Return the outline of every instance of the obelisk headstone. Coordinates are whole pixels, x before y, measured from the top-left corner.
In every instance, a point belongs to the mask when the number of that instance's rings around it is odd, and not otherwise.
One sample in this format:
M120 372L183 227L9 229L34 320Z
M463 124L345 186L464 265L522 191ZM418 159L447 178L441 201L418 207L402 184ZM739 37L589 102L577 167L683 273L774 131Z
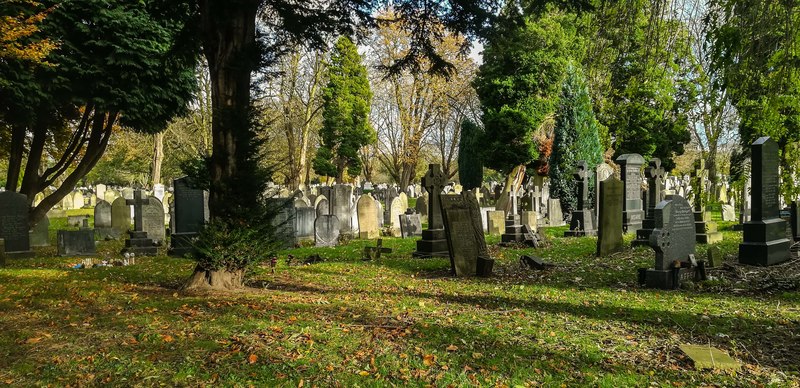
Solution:
M645 161L640 154L623 154L616 159L617 164L619 164L621 169L621 177L624 185L625 199L623 203L623 230L627 233L632 233L641 228L644 215L643 206L640 192L642 179L640 170Z

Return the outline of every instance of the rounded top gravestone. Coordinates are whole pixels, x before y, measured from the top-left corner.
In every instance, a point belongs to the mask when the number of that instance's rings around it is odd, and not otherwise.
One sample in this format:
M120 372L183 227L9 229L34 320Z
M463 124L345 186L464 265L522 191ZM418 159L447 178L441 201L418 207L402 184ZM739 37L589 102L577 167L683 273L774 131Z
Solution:
M358 200L357 207L359 230L359 237L363 239L370 239L379 237L380 231L376 215L378 211L376 202L370 194L363 194Z
M685 262L689 260L689 255L695 255L695 224L693 211L691 205L681 196L673 195L668 197L656 206L654 215L655 221L655 228L650 237L650 245L656 253L656 270L665 270L673 267L675 261Z

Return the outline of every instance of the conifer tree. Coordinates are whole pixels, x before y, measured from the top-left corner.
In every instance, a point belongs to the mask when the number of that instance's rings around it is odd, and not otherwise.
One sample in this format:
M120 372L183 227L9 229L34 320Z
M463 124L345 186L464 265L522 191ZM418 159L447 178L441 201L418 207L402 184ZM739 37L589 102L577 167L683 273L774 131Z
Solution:
M468 119L461 122L461 134L458 153L458 165L459 179L464 190L468 190L479 187L483 180L483 162L481 158L481 150L482 146L481 141L483 131L476 123Z

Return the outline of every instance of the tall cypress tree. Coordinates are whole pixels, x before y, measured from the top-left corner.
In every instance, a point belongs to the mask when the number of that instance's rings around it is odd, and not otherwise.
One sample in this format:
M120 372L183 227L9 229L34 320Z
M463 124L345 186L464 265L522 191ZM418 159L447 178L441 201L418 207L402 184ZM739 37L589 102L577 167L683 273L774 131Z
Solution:
M359 156L360 148L375 141L377 136L369 121L370 106L372 95L367 77L367 72L355 45L349 38L342 36L337 42L331 55L329 70L329 81L324 91L323 114L323 127L319 130L322 142L313 162L313 168L317 174L336 177L339 183L343 180L345 170L351 177L359 174L363 164Z
M465 190L469 190L480 186L483 180L483 162L481 158L481 150L482 146L481 141L483 131L476 123L468 119L461 122L461 130L458 155L458 169L460 182Z
M599 138L599 125L592 108L592 103L584 77L580 70L573 64L567 66L567 76L563 82L559 105L557 110L553 148L550 160L550 168L549 172L551 197L560 199L562 208L567 214L577 207L576 186L573 175L578 160L585 160L591 169L602 162L602 149ZM590 188L594 185L593 178L590 178Z

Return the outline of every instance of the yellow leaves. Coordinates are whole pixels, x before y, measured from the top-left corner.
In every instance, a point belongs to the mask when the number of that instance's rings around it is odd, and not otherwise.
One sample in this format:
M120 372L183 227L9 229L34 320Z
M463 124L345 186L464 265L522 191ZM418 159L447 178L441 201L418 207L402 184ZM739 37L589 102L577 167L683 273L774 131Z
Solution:
M363 371L359 371L358 374L363 377L369 376L371 374L367 371L361 370Z
M423 356L423 364L426 366L430 366L434 364L436 360L436 356L431 354L427 354Z
M43 339L40 337L36 337L32 338L28 338L25 342L27 344L34 344L38 343Z
M472 358L478 360L476 359L481 359L483 358L483 354L482 353L474 352L472 354Z
M247 359L249 364L255 364L258 360L258 356L255 354L250 354Z
M164 342L169 343L173 342L174 340L174 338L170 335L162 335L161 337Z
M458 347L452 344L445 349L450 352L454 352L458 350Z
M334 369L333 365L329 365L324 369L329 372L333 372L334 370Z

